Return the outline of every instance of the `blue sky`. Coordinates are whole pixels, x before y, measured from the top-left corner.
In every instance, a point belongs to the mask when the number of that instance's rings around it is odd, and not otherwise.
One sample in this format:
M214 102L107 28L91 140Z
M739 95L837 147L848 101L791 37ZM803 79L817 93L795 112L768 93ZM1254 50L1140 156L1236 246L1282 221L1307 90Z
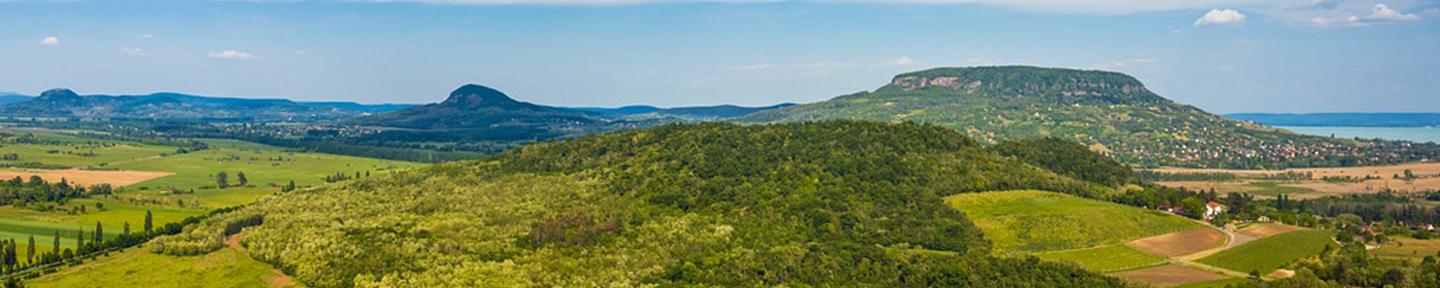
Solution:
M167 91L220 96L414 103L435 102L463 83L487 84L526 102L571 106L762 104L817 101L881 86L895 74L932 67L1012 64L1112 70L1133 74L1163 96L1219 113L1267 111L1286 112L1359 111L1440 112L1440 0L1357 1L1318 0L1214 1L1184 0L1001 0L711 1L611 0L177 1L0 1L0 90L32 94L53 87L70 87L83 94L132 94Z

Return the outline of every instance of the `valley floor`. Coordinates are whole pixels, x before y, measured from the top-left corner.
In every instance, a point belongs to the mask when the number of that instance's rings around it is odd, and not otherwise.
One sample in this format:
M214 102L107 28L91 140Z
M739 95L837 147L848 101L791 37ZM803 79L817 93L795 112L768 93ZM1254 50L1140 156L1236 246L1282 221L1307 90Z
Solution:
M1209 190L1214 189L1217 193L1242 192L1264 197L1271 197L1281 194L1286 194L1295 199L1317 198L1329 195L1341 195L1363 193L1373 193L1381 191L1414 192L1440 191L1440 163L1412 163L1399 165L1271 170L1165 168L1151 169L1147 171L1170 174L1222 174L1235 175L1237 179L1223 180L1156 181L1160 184L1177 188L1182 187L1193 190ZM1312 175L1308 179L1277 179L1265 177L1293 173ZM1406 177L1406 170L1415 177Z

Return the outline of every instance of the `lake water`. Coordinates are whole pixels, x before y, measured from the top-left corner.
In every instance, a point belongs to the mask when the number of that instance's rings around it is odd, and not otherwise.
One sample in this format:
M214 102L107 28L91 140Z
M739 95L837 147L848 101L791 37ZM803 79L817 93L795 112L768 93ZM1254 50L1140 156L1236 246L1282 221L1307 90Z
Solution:
M1338 138L1351 138L1358 137L1364 139L1370 139L1377 138L1391 140L1405 140L1419 142L1440 142L1440 127L1320 127L1278 126L1276 127L1287 129L1298 133L1322 136L1329 136L1333 135Z

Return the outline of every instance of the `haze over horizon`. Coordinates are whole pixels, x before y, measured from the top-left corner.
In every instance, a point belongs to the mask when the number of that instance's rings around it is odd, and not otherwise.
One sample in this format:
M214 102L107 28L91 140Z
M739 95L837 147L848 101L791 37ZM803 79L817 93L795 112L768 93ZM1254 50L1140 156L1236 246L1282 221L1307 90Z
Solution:
M899 1L661 1L657 0L367 1L214 1L178 3L155 1L0 1L0 61L0 90L32 95L59 86L84 94L140 94L169 91L211 96L375 103L425 103L439 101L460 84L477 83L496 88L521 101L564 106L621 106L639 104L674 106L733 104L755 106L786 102L806 103L879 87L896 74L935 67L991 65L1024 65L1119 71L1137 77L1160 95L1218 113L1249 112L1439 112L1440 54L1439 2L1426 0L1368 1L1024 1L1020 4L983 0Z

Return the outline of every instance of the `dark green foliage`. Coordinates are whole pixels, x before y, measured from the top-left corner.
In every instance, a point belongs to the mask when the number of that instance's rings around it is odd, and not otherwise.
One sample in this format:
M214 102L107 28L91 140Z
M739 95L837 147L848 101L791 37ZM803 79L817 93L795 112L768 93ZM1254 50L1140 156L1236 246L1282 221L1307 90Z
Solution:
M115 188L108 184L98 184L87 187L74 186L63 179L56 182L48 182L37 176L33 176L27 181L18 176L4 181L0 181L0 205L15 205L40 210L48 210L55 209L55 204L63 203L70 199L80 198L97 195L108 195L115 192Z
M1133 180L1132 170L1107 157L1090 151L1085 147L1077 143L1053 137L1035 139L1007 141L989 148L991 150L1002 155L1013 157L1021 161L1070 177L1114 187L1124 184Z

